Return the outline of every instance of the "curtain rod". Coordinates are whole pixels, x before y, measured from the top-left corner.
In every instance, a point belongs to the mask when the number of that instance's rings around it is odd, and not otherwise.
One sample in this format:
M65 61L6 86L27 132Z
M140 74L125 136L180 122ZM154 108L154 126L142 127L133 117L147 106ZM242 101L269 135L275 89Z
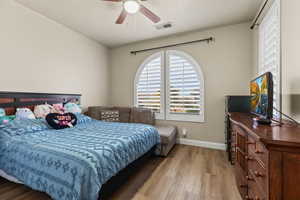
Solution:
M180 46L190 44L202 42L206 42L208 43L215 40L214 39L214 38L212 37L207 38L198 40L197 40L181 43L174 44L163 46L151 48L134 51L132 51L129 53L136 55L138 53L139 53L155 50L167 48L172 47Z
M270 0L265 0L265 1L258 14L252 24L250 28L251 30L254 29L255 26L258 25L257 22L264 10L269 1Z

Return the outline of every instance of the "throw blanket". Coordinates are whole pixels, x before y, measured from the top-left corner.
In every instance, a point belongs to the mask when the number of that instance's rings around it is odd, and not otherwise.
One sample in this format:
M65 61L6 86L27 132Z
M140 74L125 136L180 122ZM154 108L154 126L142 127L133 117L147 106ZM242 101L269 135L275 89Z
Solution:
M16 128L19 122L9 127L0 128L0 168L8 174L13 176L26 185L36 190L42 191L48 194L55 200L97 200L99 191L104 183L129 164L140 157L154 146L159 143L159 135L156 129L152 126L141 124L112 123L96 121L86 117L83 121L79 119L79 123L76 127L60 130L54 130L45 125L35 121L28 127Z

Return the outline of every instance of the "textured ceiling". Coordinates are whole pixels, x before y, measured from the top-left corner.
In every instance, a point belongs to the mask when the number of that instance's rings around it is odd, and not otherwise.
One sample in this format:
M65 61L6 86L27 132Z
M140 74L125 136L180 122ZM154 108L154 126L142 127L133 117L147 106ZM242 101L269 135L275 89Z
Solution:
M116 25L115 22L122 9L122 3L117 3L105 2L101 0L16 0L16 1L29 8L74 30L80 32L89 37L96 40L105 45L112 47L138 41L189 31L224 25L237 23L252 20L257 12L263 0L150 0L141 3L152 10L162 18L162 22L171 22L175 25L170 29L156 30L153 23L140 14L132 15L128 17L123 25Z

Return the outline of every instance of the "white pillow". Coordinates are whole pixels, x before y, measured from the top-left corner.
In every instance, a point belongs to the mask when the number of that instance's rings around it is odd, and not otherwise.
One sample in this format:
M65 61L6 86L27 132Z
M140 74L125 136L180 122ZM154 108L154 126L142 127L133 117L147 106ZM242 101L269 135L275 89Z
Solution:
M16 119L36 119L35 116L31 110L27 108L17 108L17 111L15 115L16 115Z

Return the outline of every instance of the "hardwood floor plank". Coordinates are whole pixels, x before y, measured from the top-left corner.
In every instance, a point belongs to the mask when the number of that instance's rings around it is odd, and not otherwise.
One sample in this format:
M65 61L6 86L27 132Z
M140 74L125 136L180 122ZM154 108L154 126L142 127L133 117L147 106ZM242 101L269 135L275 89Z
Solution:
M214 150L182 145L177 145L168 157L164 158L158 157L152 157L142 166L136 169L136 172L117 190L110 197L104 200L193 200L242 200L236 187L232 166L228 163L225 152ZM19 184L12 183L0 178L0 200L51 200L49 196L43 193L38 192Z
M7 183L2 184L0 188L0 194L5 194L5 193L10 191L19 186L16 184L12 184L8 182L5 182Z
M31 192L29 189L28 191L14 198L13 200L31 200L32 198L31 197L36 191L31 190Z
M0 199L3 200L9 200L14 199L19 196L31 190L27 189L29 188L23 187L15 187L15 188L4 193L0 195Z

